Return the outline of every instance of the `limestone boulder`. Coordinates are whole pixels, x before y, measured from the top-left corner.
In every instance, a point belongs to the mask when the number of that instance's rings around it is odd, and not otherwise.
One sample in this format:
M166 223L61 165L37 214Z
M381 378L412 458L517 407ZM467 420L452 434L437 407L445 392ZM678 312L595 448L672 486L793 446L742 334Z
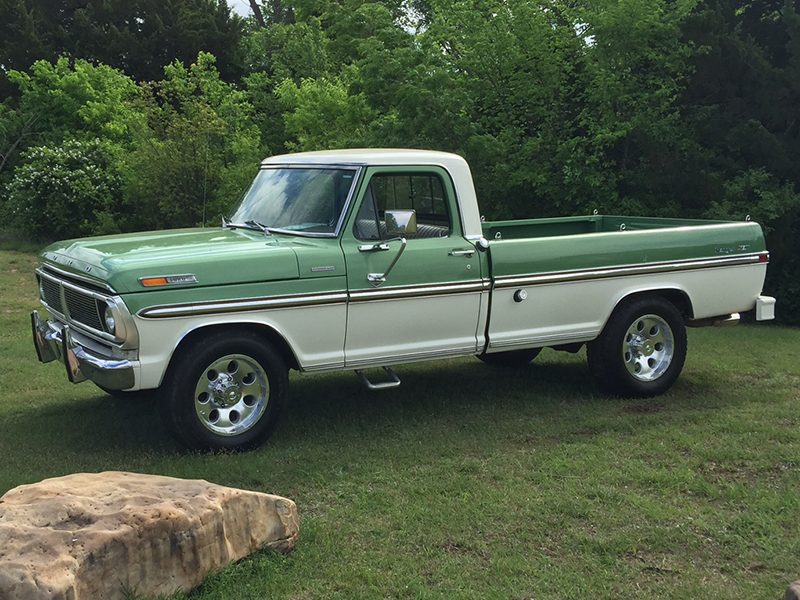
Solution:
M126 590L150 597L196 587L209 573L265 547L284 553L293 549L299 534L296 505L290 500L271 495L219 486L200 480L184 480L167 477L119 472L92 474L74 474L12 489L0 498L0 599L5 600L79 600L124 599Z
M784 597L784 600L800 600L800 580L792 583L787 590Z

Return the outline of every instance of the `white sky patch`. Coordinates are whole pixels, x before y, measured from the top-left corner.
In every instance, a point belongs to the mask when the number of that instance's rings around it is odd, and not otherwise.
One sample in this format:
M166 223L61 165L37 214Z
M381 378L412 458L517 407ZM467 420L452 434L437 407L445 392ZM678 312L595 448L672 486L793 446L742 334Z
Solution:
M251 13L250 6L248 0L227 0L228 5L232 10L235 13L243 17L248 17Z

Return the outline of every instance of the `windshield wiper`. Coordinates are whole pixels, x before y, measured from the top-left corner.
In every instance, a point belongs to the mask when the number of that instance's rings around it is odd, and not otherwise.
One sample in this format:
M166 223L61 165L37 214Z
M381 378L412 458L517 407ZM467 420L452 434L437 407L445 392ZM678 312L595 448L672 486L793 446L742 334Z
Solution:
M252 227L256 227L262 230L265 234L266 235L270 235L271 233L268 227L257 221L251 220L247 220L249 221L245 221L245 224L250 226Z
M266 235L271 235L269 228L261 223L253 220L249 220L242 224L232 222L229 218L222 216L222 224L223 228L235 229L238 228L261 231Z

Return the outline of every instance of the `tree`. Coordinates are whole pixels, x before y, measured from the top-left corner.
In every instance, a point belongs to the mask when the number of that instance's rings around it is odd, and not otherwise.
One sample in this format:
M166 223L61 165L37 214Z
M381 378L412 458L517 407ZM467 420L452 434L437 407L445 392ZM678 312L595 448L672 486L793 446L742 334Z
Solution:
M446 62L445 73L454 73L457 88L462 89L467 99L460 104L471 124L462 145L474 171L478 193L487 217L542 216L576 210L578 204L570 194L576 184L565 185L566 178L585 180L586 174L564 164L572 157L571 146L576 135L578 108L576 98L586 50L569 7L559 2L540 4L516 0L473 0L465 2L438 0L432 3L431 25L424 35L434 40Z
M649 0L614 2L599 0L579 12L579 20L586 25L582 33L587 43L585 65L579 93L581 108L576 150L595 166L595 172L588 181L605 176L605 184L594 192L577 182L577 191L591 197L593 205L604 211L670 216L683 215L679 191L682 185L680 165L684 158L687 130L683 123L678 100L689 80L691 59L694 50L682 37L681 26L696 4L695 0L676 2Z
M800 323L800 213L798 209L800 180L797 158L800 154L800 18L792 1L708 0L695 9L683 25L685 38L700 50L693 56L692 65L695 72L680 100L682 115L691 128L687 135L696 145L688 159L683 173L693 188L687 191L688 205L704 209L707 216L725 216L743 219L748 214L765 225L771 257L766 288L780 298L784 322Z
M196 61L188 67L176 61L165 69L165 79L144 88L141 108L146 118L146 126L137 132L136 147L126 158L124 167L125 199L122 213L126 229L139 229L193 226L208 222L217 223L239 197L253 176L259 161L263 157L258 129L251 122L253 109L244 93L223 82L215 68L214 57L200 52Z
M61 57L53 64L40 60L32 66L29 73L14 71L9 73L9 79L18 86L21 95L16 112L24 116L24 122L35 120L35 132L39 140L57 142L67 137L104 138L115 142L129 139L132 114L129 103L137 94L137 88L132 80L118 71L104 65L95 66L85 60L76 60L73 65L67 58Z
M17 86L19 97L16 101L8 99L0 107L0 195L0 211L7 197L9 184L22 160L20 155L28 148L38 146L53 148L67 139L81 140L102 139L106 144L129 146L132 141L132 132L136 115L129 104L138 93L136 86L129 78L106 66L94 66L85 61L77 60L72 67L65 57L52 64L44 61L35 62L29 73L14 71L9 72L9 80Z
M349 93L350 82L358 76L357 68L351 67L336 79L321 78L304 80L298 87L288 78L277 88L276 92L282 104L288 111L285 117L287 133L297 140L287 142L287 149L294 151L352 147L365 145L367 131L376 114L369 109L363 96Z
M82 141L71 139L59 144L31 148L24 153L25 163L17 169L9 188L9 198L5 208L5 218L12 227L37 239L42 239L44 234L53 238L71 238L100 233L113 233L119 231L114 218L122 199L121 179L115 167L117 163L113 147L98 139Z
M38 60L53 62L60 56L100 63L119 69L139 82L159 79L164 66L175 60L190 63L201 50L215 54L223 79L237 80L242 74L238 51L244 24L240 17L231 14L225 0L13 0L7 0L0 9L0 67L5 75L11 70L26 71ZM4 92L14 92L6 80Z

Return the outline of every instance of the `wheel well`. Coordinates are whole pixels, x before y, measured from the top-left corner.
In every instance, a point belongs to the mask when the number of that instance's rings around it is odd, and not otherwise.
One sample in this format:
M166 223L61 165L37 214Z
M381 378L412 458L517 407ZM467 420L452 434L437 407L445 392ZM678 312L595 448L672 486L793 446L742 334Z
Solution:
M637 298L648 296L654 296L662 298L676 307L685 320L693 318L693 309L689 298L684 291L676 289L657 289L643 291L630 294L620 299L615 309L624 302Z
M294 369L299 369L299 363L290 346L278 332L268 326L255 323L236 323L232 324L224 324L210 325L193 330L184 337L177 346L170 359L170 365L184 348L204 336L222 331L226 331L233 335L237 331L255 332L267 342L273 346L283 359L287 367Z

